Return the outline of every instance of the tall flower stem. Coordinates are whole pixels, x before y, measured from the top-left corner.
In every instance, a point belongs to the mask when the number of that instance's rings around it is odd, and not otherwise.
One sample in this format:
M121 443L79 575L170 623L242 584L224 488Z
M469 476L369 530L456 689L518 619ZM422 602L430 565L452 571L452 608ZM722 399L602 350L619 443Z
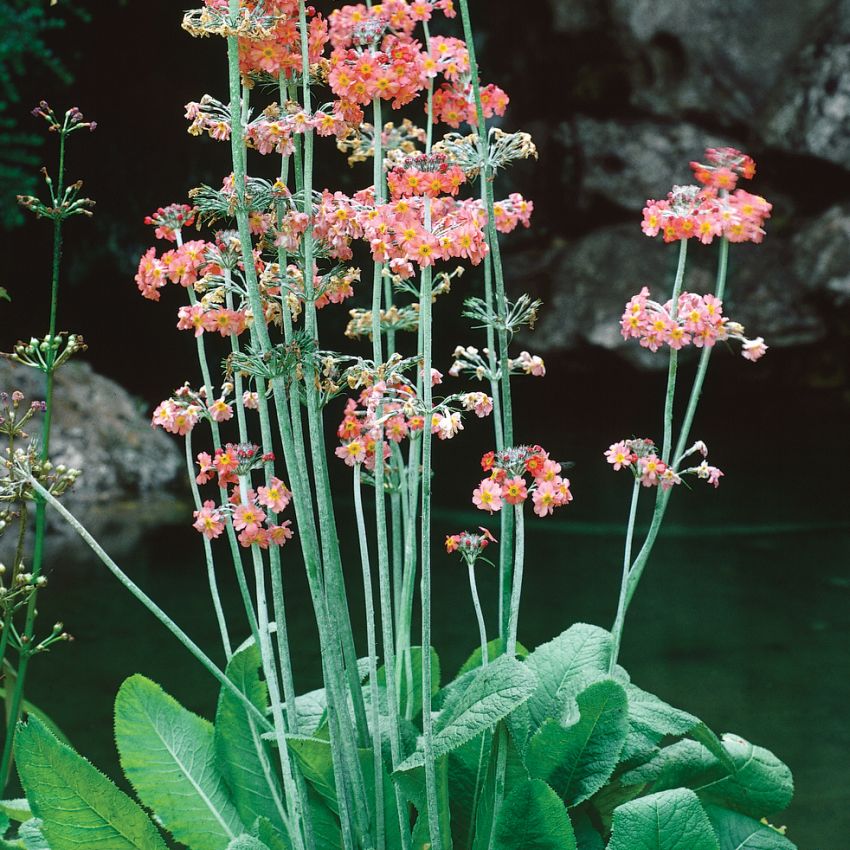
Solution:
M229 661L233 654L225 616L222 605L215 570L215 565L210 538L204 536L203 541L206 565L211 596L225 654L226 660ZM192 448L191 429L185 436L185 455L189 480L196 511L200 511L202 506L201 498L198 485L195 479Z
M383 768L380 727L380 702L378 684L377 661L376 628L373 586L366 527L362 499L361 474L361 466L358 462L354 468L353 482L355 511L361 558L366 616L367 647L369 670L369 686L373 747L376 822L376 848L383 850L385 843Z
M245 281L262 351L269 351L272 347L268 332L253 259L246 201L246 184L244 122L246 110L239 110L240 103L244 105L239 68L238 38L234 35L227 38L230 95L232 122L231 143L234 172L234 190L237 198L236 215L243 256ZM348 701L341 698L338 686L343 684L343 670L348 673L351 699L362 720L356 728L365 727L365 711L356 671L356 660L349 664L340 664L333 643L337 633L329 618L322 616L320 631L330 673L327 679L331 728L348 715ZM352 790L355 822L360 835L367 835L369 819L365 788L354 741L343 729L349 725L346 721L338 734L331 733L332 752L339 746L336 756L344 760L344 769L338 763L334 772L340 782L347 778ZM312 206L312 145L312 136L307 133L304 173L305 212L310 215ZM310 436L314 462L323 447L321 428L311 414ZM306 10L301 2L299 15L302 32L303 68L308 69L306 33ZM350 620L345 607L339 613L350 639L344 646L354 654ZM309 228L305 238L305 269L312 269L312 246ZM280 378L273 381L276 404L287 410ZM305 384L309 410L316 388L310 384L315 370L311 369ZM330 494L319 491L318 498L320 521L323 516L323 498L325 507ZM305 286L308 290L308 318L312 295L312 277L305 272ZM305 107L309 109L309 74L305 73ZM238 15L239 0L230 0L229 11L232 16ZM301 493L299 500L302 511L306 506ZM325 605L324 601L319 609L323 616ZM286 416L279 416L282 423Z
M432 443L431 426L433 402L431 381L432 355L432 278L430 266L422 268L420 299L420 321L423 332L423 371L422 391L425 423L422 432L422 486L421 545L421 579L420 584L422 632L422 717L424 760L426 787L427 813L432 850L442 850L433 739L433 726L431 714L431 695L432 683L430 657L431 639L431 458ZM425 198L425 228L430 231L431 223L430 198Z
M617 662L626 608L626 599L631 563L633 539L637 509L640 493L641 484L639 478L635 478L633 488L626 534L621 585L617 613L612 631L613 639L613 646L609 672L613 674Z
M7 715L6 733L0 767L0 787L5 788L11 768L14 739L23 704L25 683L30 660L32 656L31 648L36 614L37 588L35 581L42 573L46 527L46 504L40 497L36 497L35 530L31 572L33 579L32 591L28 600L21 643L20 660L15 679L15 685ZM63 238L62 230L63 216L57 212L53 220L53 243L48 341L46 360L45 412L42 429L40 457L43 462L48 460L53 414L53 400L57 344L56 334L58 311L59 285ZM65 147L69 120L67 114L59 133L59 160L57 178L50 192L55 202L64 198Z
M678 365L678 350L671 348L669 357L668 376L665 399L662 452L662 462L668 464L672 448L673 415L674 411L675 393ZM683 238L680 242L679 254L671 301L670 319L675 323L678 313L678 302L682 287L686 265L688 240Z
M481 96L480 79L468 4L468 0L458 0L469 59L472 90L476 109L478 144L481 161L481 196L487 220L486 237L492 264L495 286L495 311L499 321L497 332L503 440L506 447L514 444L509 358L509 342L506 324L507 303L503 269L495 220L493 186L494 173L489 160L489 141ZM512 526L513 516L508 512L504 512L501 522L500 577L500 632L505 638L509 630L509 603L513 578L510 573L513 553L512 548L514 535Z
M487 666L489 662L488 653L488 646L485 622L476 583L474 564L471 560L468 564L468 570L470 589L479 629L479 635L482 657L482 666Z

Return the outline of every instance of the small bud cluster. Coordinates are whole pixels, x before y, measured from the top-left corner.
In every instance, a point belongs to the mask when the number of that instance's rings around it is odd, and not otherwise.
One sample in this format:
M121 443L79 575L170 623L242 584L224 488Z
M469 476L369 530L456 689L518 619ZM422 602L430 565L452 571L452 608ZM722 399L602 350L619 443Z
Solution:
M469 567L473 567L489 544L498 542L487 528L479 527L479 533L464 531L457 534L447 535L445 542L446 551L450 554L457 551Z
M18 341L15 346L13 352L4 356L23 365L29 366L45 373L56 370L75 354L86 350L87 346L82 336L78 334L61 333L51 337L48 333L42 340L32 337L29 342Z

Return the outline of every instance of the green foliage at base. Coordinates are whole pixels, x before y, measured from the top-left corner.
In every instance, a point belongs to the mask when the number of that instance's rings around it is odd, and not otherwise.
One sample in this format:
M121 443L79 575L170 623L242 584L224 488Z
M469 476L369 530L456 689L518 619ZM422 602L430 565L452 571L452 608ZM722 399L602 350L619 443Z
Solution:
M520 659L494 653L494 660L482 667L479 655L435 695L434 737L441 844L454 850L745 850L795 850L787 837L760 819L787 806L794 790L788 768L769 751L729 734L719 738L697 718L634 686L622 667L610 674L610 634L580 623ZM116 737L124 771L155 820L191 850L292 850L293 801L285 796L280 756L271 737L255 729L242 704L225 690L220 695L214 726L186 710L154 683L138 675L124 682L116 701ZM3 846L39 850L45 838L52 850L78 850L83 829L91 848L162 850L166 845L142 809L32 717L19 734L17 752L20 775L29 801L0 802L2 816L23 822ZM413 850L430 846L423 751L416 741L421 731L408 724L401 761L395 772L385 751L382 800L377 798L372 749L357 750L372 824L382 810L388 850L402 847L395 807L396 789L408 806ZM338 786L325 719L310 714L309 734L287 735L287 749L300 784L316 850L340 850L343 846ZM251 642L229 662L228 676L259 710L270 713L259 653ZM323 690L309 695L313 707L328 704Z

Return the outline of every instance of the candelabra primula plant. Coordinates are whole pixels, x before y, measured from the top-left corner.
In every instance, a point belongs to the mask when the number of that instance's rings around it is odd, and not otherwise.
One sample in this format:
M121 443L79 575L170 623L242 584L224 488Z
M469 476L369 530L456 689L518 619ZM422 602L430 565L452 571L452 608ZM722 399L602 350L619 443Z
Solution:
M511 348L516 331L533 324L541 305L526 295L508 302L499 242L520 224L529 227L533 204L520 195L494 199L496 171L537 153L528 134L488 127L487 119L505 112L507 94L480 81L467 0L393 0L337 7L327 19L300 0L208 0L183 20L190 35L223 37L227 47L229 91L187 105L190 130L230 144L232 172L218 185L193 188L189 205L165 205L147 220L172 248L147 251L135 279L142 295L155 302L169 282L186 292L176 323L194 334L200 375L157 407L153 422L182 438L224 664L215 661L127 577L65 508L34 478L30 485L75 527L109 569L203 665L221 686L214 726L191 714L150 680L134 675L120 688L115 707L116 742L126 776L153 818L32 718L18 733L18 768L30 805L52 850L89 846L165 848L160 828L193 850L449 850L585 850L791 848L790 841L758 819L786 807L792 791L789 771L773 754L732 735L719 738L697 719L635 686L617 660L626 611L649 557L674 485L690 473L717 483L720 471L687 459L705 451L702 442L685 449L713 343L743 335L721 312L729 241L760 241L769 204L734 189L734 177L753 175L751 160L731 150L712 151L696 172L704 187L676 188L667 202L650 202L644 229L679 244L679 265L670 299L652 302L641 292L623 329L670 357L661 446L634 438L612 445L607 458L635 476L623 578L614 630L578 623L530 653L518 640L528 509L542 522L574 499L565 464L515 435L510 379L546 374L541 357ZM489 428L480 485L468 470L473 501L500 527L450 535L445 546L467 565L480 643L455 678L443 684L431 632L432 478L439 473L440 439L470 439L474 429ZM299 694L292 670L282 566L304 563L321 651L323 688ZM466 300L465 314L484 339L457 346L445 379L433 351L434 315L460 264L482 267L483 291ZM350 471L365 606L357 611L347 599L329 467ZM682 293L687 245L692 238L720 240L718 288L706 297ZM346 339L371 338L369 357L320 347L320 312L358 295L369 305L352 309ZM317 184L316 158L333 152L330 136L354 168L372 160L363 188L349 195ZM673 408L679 351L688 341L702 348L690 400L673 452ZM498 535L499 604L489 632L474 577ZM659 483L651 528L637 557L631 557L638 496ZM239 622L225 617L217 582L233 569L245 607ZM431 18L459 13L462 37L430 36ZM247 176L255 156L274 157L275 179ZM365 617L365 656L354 640L354 617ZM426 115L423 129L407 114L385 122L386 108ZM337 424L338 445L324 444L327 419ZM485 391L450 383L466 376L485 382ZM194 222L210 232L186 242L185 231ZM468 124L470 135L442 130Z

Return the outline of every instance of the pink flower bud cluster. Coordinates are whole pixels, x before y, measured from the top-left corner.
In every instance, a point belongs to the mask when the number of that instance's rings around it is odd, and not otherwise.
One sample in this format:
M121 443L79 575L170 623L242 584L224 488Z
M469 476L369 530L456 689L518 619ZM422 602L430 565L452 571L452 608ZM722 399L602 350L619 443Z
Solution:
M734 188L739 175L748 178L755 174L755 165L749 157L732 148L710 149L706 152L710 165L691 163L697 179L705 185L702 189L697 186L674 186L666 200L648 200L643 212L642 231L650 237L661 233L665 242L671 242L694 238L707 245L720 235L732 242L761 242L765 234L763 223L770 217L772 205L762 197Z
M488 452L482 457L481 466L490 476L482 480L473 493L473 504L480 509L491 513L501 510L503 503L514 505L522 504L531 495L535 514L542 517L552 514L555 508L562 507L573 500L569 480L560 476L562 469L560 464L550 459L548 453L539 446L518 446L498 452ZM526 482L526 476L530 476L530 482Z
M698 348L713 346L718 340L734 339L742 343L742 356L751 361L757 361L768 349L761 337L751 340L743 336L744 327L722 315L722 302L710 294L702 295L686 292L680 294L675 313L671 300L662 305L650 299L650 291L646 286L626 304L620 324L622 336L626 339L638 339L642 346L654 352L665 344L676 351L691 343Z
M183 227L189 227L194 223L196 210L188 205L175 203L164 207L158 208L156 212L144 219L145 224L155 226L155 238L171 241L176 241L176 233Z
M457 552L461 555L469 567L473 566L489 544L498 542L488 529L479 526L479 533L465 531L455 534L446 536L445 543L446 550L449 554Z
M620 441L611 445L604 455L614 470L629 469L635 478L644 487L660 486L664 490L669 490L675 485L682 483L682 475L692 474L707 481L715 487L719 487L719 480L724 474L719 468L709 465L705 459L708 452L707 448L701 440L696 443L677 461L677 467L688 457L699 452L704 459L698 466L676 471L672 465L665 464L658 455L654 442L647 438L634 438Z

